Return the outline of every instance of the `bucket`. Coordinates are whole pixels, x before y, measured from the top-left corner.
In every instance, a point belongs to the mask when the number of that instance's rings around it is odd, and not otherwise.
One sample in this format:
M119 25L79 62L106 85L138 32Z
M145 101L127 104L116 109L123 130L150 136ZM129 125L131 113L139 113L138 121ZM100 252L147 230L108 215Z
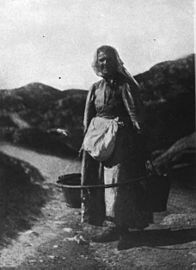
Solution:
M74 188L74 186L77 186L81 184L81 174L79 173L72 173L74 174L69 174L63 175L58 177L57 185L62 188L63 193L64 195L64 199L66 203L67 206L73 208L80 208L81 206L81 190L82 189ZM72 188L68 186L73 186L73 188Z

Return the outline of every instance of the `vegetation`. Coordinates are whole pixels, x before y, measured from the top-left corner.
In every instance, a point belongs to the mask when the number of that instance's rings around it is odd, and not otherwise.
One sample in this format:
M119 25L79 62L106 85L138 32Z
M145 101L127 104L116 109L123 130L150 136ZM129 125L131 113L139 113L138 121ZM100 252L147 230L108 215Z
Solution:
M26 162L10 157L0 152L0 221L0 243L2 244L7 241L15 235L21 230L29 229L33 223L38 217L41 213L41 208L46 202L49 194L47 190L43 189L43 187L39 184L45 180L38 170Z

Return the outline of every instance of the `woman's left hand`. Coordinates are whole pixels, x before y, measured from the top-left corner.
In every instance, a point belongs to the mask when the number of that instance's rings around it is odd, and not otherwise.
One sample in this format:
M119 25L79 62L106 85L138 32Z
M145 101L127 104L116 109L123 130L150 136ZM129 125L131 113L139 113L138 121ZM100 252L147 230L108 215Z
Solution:
M141 134L142 132L141 128L138 122L134 122L133 124L134 130L138 133L136 134Z

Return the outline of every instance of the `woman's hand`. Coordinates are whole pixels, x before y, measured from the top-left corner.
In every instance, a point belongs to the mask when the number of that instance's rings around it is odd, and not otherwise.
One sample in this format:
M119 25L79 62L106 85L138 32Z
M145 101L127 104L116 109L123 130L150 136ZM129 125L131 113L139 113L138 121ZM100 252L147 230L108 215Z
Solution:
M141 134L142 132L141 128L138 122L134 122L133 125L133 127L137 134Z
M78 157L81 158L82 158L83 154L84 149L83 151L83 145L82 145L78 152Z

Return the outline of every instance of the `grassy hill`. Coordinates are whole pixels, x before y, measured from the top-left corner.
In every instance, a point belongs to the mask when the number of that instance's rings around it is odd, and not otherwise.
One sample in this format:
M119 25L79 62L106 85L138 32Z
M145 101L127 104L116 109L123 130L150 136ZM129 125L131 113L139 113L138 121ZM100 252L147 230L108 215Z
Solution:
M79 148L82 138L82 128L81 124L83 116L84 107L87 91L77 89L73 89L62 91L58 90L46 85L38 83L33 83L17 89L7 90L0 90L0 97L1 108L0 113L0 138L10 140L17 143L42 149L43 150L48 150L56 148L61 149L66 152L68 151L67 146L75 150ZM54 132L55 128L61 128L69 131L70 136L65 137ZM27 126L23 126L25 122ZM54 131L50 132L51 128Z

